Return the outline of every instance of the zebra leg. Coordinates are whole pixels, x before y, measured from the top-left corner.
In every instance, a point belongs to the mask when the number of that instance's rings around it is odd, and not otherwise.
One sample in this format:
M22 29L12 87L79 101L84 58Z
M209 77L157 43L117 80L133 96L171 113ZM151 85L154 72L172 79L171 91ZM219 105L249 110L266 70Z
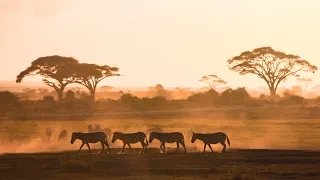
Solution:
M162 146L164 145L162 144L161 143L160 148L162 152L164 151Z
M226 152L226 144L224 142L220 142L220 145L221 143L224 147L222 151L222 152Z
M140 154L144 153L145 147L145 145L143 141L140 142L142 146L142 152L141 150Z
M130 144L128 142L128 145L130 149L131 153L133 153L133 151Z
M176 142L177 146L175 153L176 152L177 152L179 148L179 142Z
M211 146L211 144L208 144L209 148L211 149L212 153L214 152Z
M121 153L122 154L124 150L126 144L124 142L123 147Z
M184 153L186 153L186 150L185 143L183 142L181 143L184 148Z
M77 153L78 155L80 151L81 150L85 143L82 143L82 144L79 149Z
M205 153L205 151L207 144L205 142L204 147L203 153Z
M101 140L100 142L102 146L102 151L100 153L101 155L104 151L104 144Z
M107 147L109 154L111 154L110 148L108 142L105 143L105 144Z
M91 154L91 150L89 144L90 143L86 143L87 146L89 150L89 154Z

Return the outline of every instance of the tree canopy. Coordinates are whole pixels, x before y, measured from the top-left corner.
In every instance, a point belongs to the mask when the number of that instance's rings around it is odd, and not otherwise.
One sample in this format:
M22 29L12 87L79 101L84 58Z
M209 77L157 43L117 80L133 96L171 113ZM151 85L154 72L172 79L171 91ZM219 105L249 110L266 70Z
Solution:
M16 82L19 83L27 76L30 76L39 75L43 77L43 82L50 87L54 88L58 95L60 101L63 97L63 92L65 88L68 84L73 83L73 76L72 65L76 64L79 62L77 60L72 57L66 57L55 55L51 56L40 57L32 62L30 67L20 73L17 77Z
M270 95L274 97L279 84L291 76L299 77L299 72L312 72L314 73L317 69L316 65L312 65L306 60L301 59L299 56L291 54L287 54L283 52L274 50L270 47L261 47L252 50L243 52L239 55L232 58L228 60L229 65L231 70L237 72L241 75L250 74L254 74L265 81L268 86L270 91Z
M119 67L111 67L106 65L100 66L101 65L83 63L79 63L72 67L76 68L73 70L74 74L73 79L74 77L74 82L82 85L86 87L89 91L93 100L95 98L95 94L98 83L102 81L104 79L111 76L120 76L120 74L115 73L119 71Z
M199 81L206 83L212 90L215 90L217 86L222 85L228 84L226 82L216 75L210 74L211 75L203 76Z

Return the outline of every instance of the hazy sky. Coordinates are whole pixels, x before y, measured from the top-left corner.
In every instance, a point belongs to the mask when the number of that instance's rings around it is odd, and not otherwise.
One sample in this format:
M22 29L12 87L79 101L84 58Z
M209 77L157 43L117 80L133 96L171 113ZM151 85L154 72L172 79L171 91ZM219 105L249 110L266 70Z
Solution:
M14 81L18 73L28 67L32 61L41 56L53 55L72 56L82 62L111 65L120 67L120 72L125 76L109 78L102 83L114 86L148 86L160 83L166 86L176 87L181 86L197 87L204 86L198 81L203 75L216 74L229 83L230 87L245 86L249 87L266 86L263 81L251 75L241 76L227 68L227 59L237 55L243 51L262 46L272 46L274 49L299 55L320 68L320 10L320 0L314 0L219 0L84 0L0 0L0 80ZM320 71L308 77L320 79ZM29 77L25 81L35 81L40 79ZM288 81L285 86L296 81Z

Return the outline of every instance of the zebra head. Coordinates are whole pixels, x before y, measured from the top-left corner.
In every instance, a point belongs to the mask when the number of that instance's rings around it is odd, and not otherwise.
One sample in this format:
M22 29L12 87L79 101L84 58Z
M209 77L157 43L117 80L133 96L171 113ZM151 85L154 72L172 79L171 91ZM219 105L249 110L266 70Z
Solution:
M72 133L71 142L69 143L73 144L75 141L75 140L79 138L80 132L74 132Z
M198 138L198 133L194 133L194 131L192 137L191 142L194 143L196 139L197 141Z
M120 132L114 132L113 135L112 142L113 144L116 140L121 138L122 133Z
M159 134L156 132L151 132L149 138L149 143L153 143L151 142L156 138L158 138Z

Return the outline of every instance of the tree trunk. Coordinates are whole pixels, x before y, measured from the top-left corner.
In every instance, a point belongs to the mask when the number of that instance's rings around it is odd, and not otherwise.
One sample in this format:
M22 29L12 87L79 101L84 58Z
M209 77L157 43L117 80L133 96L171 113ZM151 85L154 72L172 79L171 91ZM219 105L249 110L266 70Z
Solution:
M58 99L60 102L63 98L63 94L64 90L65 87L62 87L59 89L55 89L58 95Z
M95 101L95 89L89 89L90 93L90 94L92 101Z
M274 88L270 88L270 96L272 99L276 98L276 89Z
M63 90L62 92L60 88L58 91L57 89L58 99L60 102L63 98Z

